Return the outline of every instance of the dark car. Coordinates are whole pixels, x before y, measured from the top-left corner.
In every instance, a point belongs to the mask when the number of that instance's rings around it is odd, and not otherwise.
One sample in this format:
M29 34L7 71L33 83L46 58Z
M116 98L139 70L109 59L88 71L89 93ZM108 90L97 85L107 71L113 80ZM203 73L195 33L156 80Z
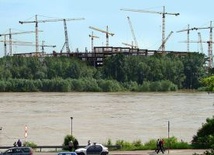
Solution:
M77 155L76 152L59 152L58 155Z
M75 150L75 151L77 154L78 155L107 155L108 153L108 148L102 145L103 144L98 144L94 143L94 144L89 145L84 148L80 148Z
M30 147L14 147L10 148L4 152L0 153L0 155L33 155L33 149Z

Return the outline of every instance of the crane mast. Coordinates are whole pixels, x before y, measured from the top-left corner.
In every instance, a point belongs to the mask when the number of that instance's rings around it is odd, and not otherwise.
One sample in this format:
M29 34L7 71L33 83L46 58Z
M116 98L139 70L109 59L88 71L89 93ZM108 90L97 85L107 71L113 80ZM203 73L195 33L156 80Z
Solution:
M93 34L93 30L92 32L89 36L91 39L91 51L94 52L94 45L93 44L94 38L99 38L99 37Z
M129 16L127 16L128 21L131 31L133 38L135 42L135 47L138 48L138 44L134 31L132 24L132 23Z
M198 32L198 39L201 52L203 53L203 49L202 40L201 34L202 33Z
M68 33L67 28L66 19L63 19L64 25L65 41L66 49L67 53L70 53L69 42L68 37Z
M165 46L164 42L165 38L165 16L168 15L172 15L177 16L180 14L178 13L171 13L165 12L165 6L163 6L163 10L162 12L152 11L143 10L131 9L120 9L123 11L140 12L138 13L149 13L158 14L162 15L162 52L165 52Z
M39 51L39 47L38 43L39 45L38 32L38 24L37 15L35 15L35 37L36 45L35 43L36 52L36 56ZM22 22L21 24L23 24Z
M190 26L188 23L188 28L186 29L181 30L177 31L177 33L184 32L186 31L187 33L187 52L191 51L189 50L190 36L189 38L190 34L191 29L192 30L196 30L195 26L194 28L190 28Z
M91 26L89 26L89 28L94 30L97 31L102 32L100 33L105 33L106 37L106 45L108 48L109 44L109 35L112 36L114 35L114 33L110 33L108 30L108 26L107 25L106 30L102 30Z

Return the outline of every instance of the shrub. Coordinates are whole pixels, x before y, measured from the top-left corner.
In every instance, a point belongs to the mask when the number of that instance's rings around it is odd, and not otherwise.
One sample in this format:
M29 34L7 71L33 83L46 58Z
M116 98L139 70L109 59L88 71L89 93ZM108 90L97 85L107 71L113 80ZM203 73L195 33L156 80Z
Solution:
M139 91L142 92L140 91L146 92L150 91L150 82L145 81L142 85L139 86Z
M128 81L130 82L126 82L122 83L123 87L127 90L133 91L137 91L139 89L138 86L137 82L133 81Z
M154 92L160 91L161 89L161 85L159 81L154 81L156 82L151 82L150 86L150 90Z
M83 78L85 79L80 79L82 80L84 84L83 83L84 89L83 87L84 91L95 92L100 92L101 91L98 85L96 80L92 78Z
M23 144L23 146L30 147L34 148L38 146L33 142L31 142L25 141Z
M101 89L103 92L115 92L123 90L123 89L119 82L115 80L98 80L98 85Z
M65 146L68 146L70 141L73 141L74 143L75 137L71 135L66 135L64 139L64 141L62 145L63 147L64 145L64 150L69 150L69 148Z
M137 140L132 142L132 143L124 141L125 140L118 140L116 141L116 145L120 145L121 146L121 150L127 150L125 151L132 150L155 150L156 148L156 144L157 140L155 139L153 139L143 144L141 141L142 140ZM167 138L163 138L164 142L164 146L167 150L167 148L172 149L188 149L192 148L191 145L186 142L176 140L178 139L174 137L170 137L169 139Z
M0 92L4 92L6 89L6 82L4 81L0 81Z

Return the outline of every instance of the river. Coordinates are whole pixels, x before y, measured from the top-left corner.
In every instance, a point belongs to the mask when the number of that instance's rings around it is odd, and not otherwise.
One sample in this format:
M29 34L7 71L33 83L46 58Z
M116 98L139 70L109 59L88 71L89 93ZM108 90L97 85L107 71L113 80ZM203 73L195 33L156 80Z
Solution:
M192 136L196 134L198 129L206 122L206 118L212 118L214 110L214 94L187 92L151 93L132 93L128 92L118 93L42 93L0 93L0 114L1 112L0 126L3 130L0 130L0 145L4 146L11 145L19 139L33 142L39 145L62 145L65 135L72 133L78 140L81 145L85 145L89 139L93 142L104 143L109 139L114 143L117 140L123 140L131 142L136 140L140 140L144 143L151 139L163 138L170 136L174 136L181 140L188 142L192 141Z

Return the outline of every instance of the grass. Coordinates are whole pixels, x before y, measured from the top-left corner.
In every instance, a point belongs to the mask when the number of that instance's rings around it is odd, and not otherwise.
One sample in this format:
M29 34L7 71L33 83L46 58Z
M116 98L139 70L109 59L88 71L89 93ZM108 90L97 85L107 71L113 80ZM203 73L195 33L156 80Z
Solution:
M143 144L141 140L136 140L132 142L128 142L123 140L118 140L113 144L110 139L109 139L106 145L118 145L121 146L120 150L122 151L126 151L143 150L155 150L156 148L156 139L153 139ZM170 137L169 139L167 138L163 138L164 142L164 145L165 149L190 149L192 148L191 144L186 143L188 142L178 141L176 137Z

